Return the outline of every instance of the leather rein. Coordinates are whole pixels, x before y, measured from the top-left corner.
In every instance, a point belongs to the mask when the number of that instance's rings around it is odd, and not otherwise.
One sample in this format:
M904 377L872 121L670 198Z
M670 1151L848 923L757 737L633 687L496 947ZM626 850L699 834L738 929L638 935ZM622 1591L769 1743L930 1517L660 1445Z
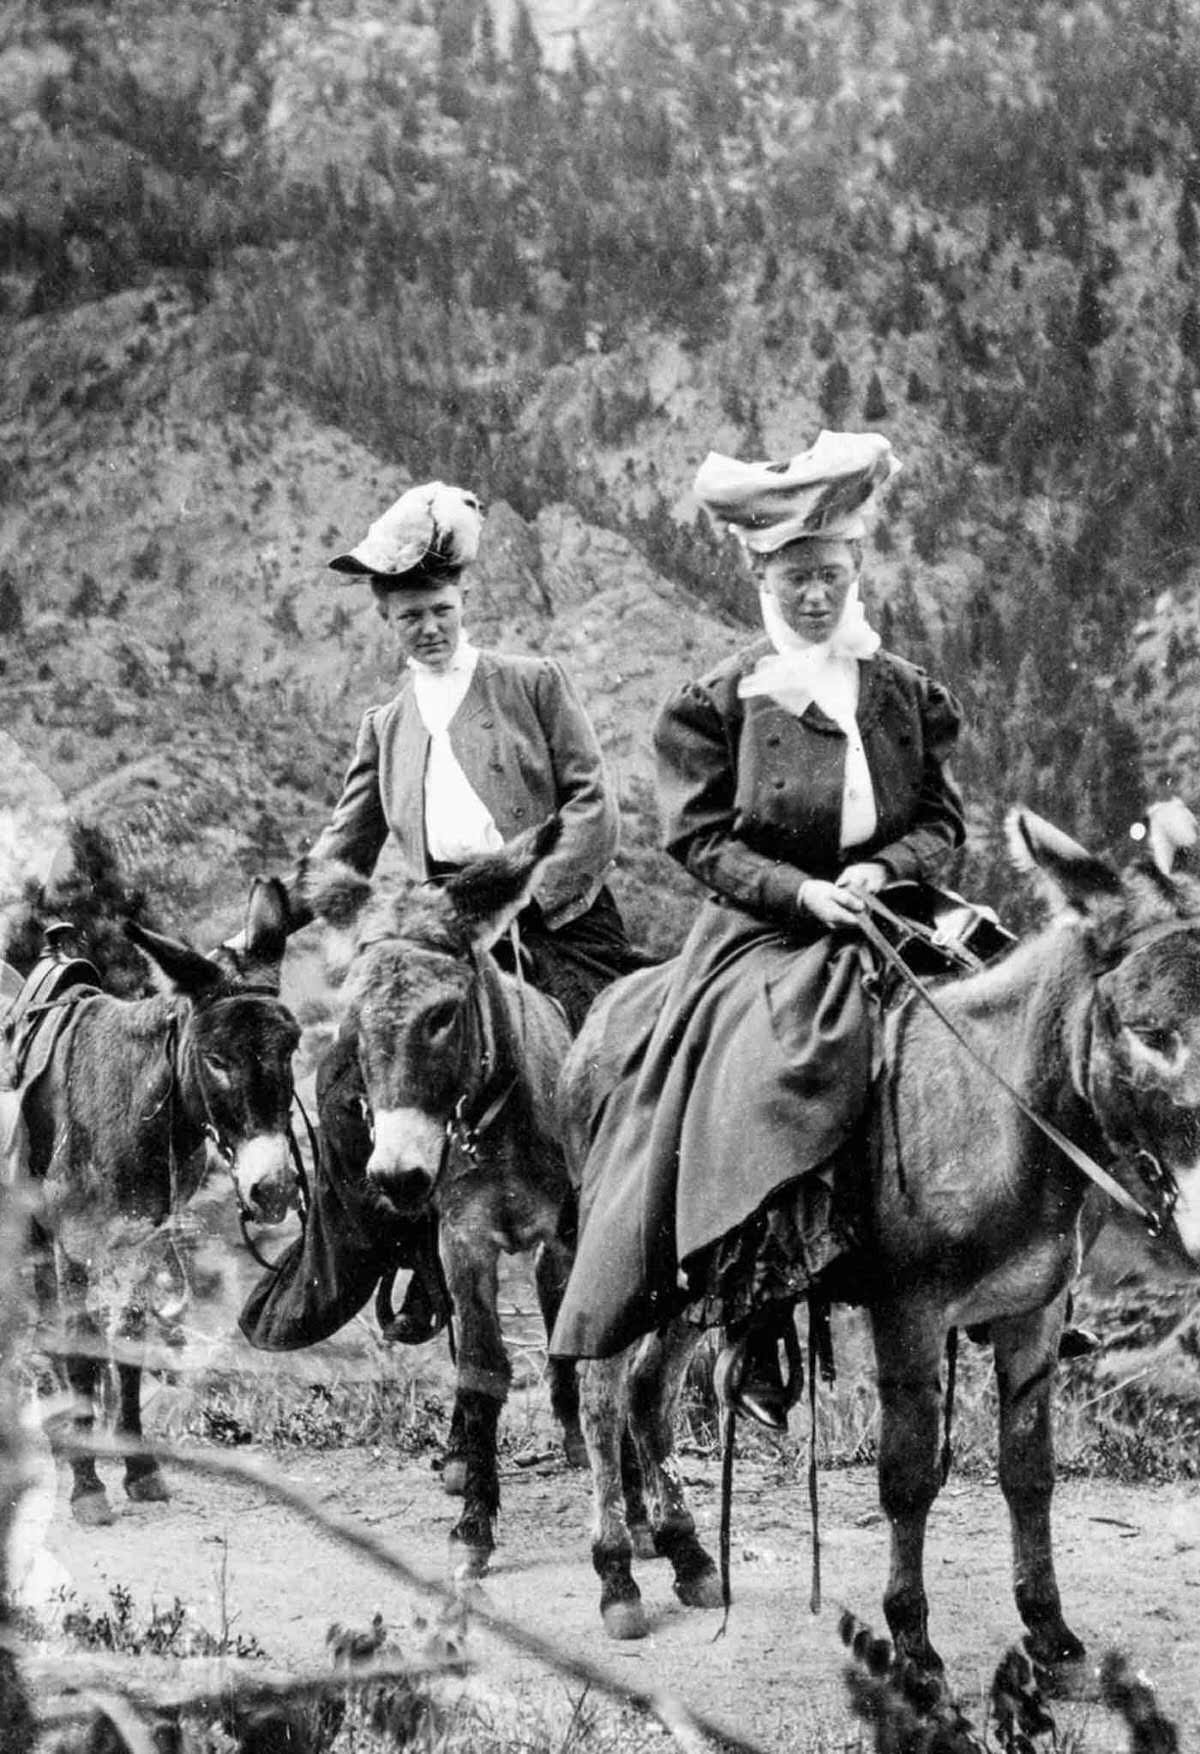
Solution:
M1038 1114L1009 1080L981 1053L941 1006L925 982L909 968L899 950L888 939L871 915L886 919L891 925L910 926L872 896L863 896L867 911L856 927L880 957L938 1018L975 1064L1003 1089L1025 1118L1087 1178L1126 1211L1140 1219L1153 1239L1162 1235L1171 1220L1179 1191L1173 1175L1152 1152L1143 1147L1136 1150L1129 1161L1133 1173L1151 1191L1152 1203L1142 1204L1114 1176L1052 1123ZM1139 954L1165 938L1197 930L1195 923L1161 922L1135 935L1121 961ZM956 955L953 946L946 946L949 956ZM971 966L981 966L972 957Z

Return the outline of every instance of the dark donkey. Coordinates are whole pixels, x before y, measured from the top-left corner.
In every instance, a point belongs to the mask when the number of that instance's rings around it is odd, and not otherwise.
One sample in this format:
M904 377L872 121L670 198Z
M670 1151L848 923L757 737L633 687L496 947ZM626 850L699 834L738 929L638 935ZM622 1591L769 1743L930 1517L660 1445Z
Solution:
M1051 1666L1079 1659L1084 1648L1064 1620L1052 1557L1050 1511L1053 1478L1051 1400L1067 1293L1091 1234L1089 1183L1063 1152L1032 1125L999 1083L974 1061L927 1006L915 1000L889 1014L885 1028L886 1075L874 1118L879 1144L864 1200L862 1255L854 1261L873 1331L881 1409L879 1492L893 1534L884 1612L899 1652L930 1673L943 1667L928 1635L923 1550L927 1518L941 1483L939 1444L943 1362L949 1330L979 1323L990 1327L999 1394L999 1479L1011 1516L1016 1601L1034 1658ZM1009 821L1017 861L1038 870L1055 912L1052 925L981 972L936 984L935 998L953 1022L1028 1103L1132 1194L1154 1228L1168 1228L1193 1261L1200 1260L1200 882L1144 864L1121 874L1036 817L1018 810ZM649 1489L658 1548L674 1560L677 1593L691 1605L720 1603L713 1562L699 1545L671 1448L671 1398L699 1331L681 1320L617 1358L589 1364L583 1376L583 1419L596 1491L595 1559L606 1627L616 1637L643 1636L648 1624L629 1568L631 1546L620 1486L621 1423L631 1413ZM563 1078L573 1126L582 1121L590 1031L602 1024L603 995L572 1051Z
M498 1419L512 1378L497 1307L499 1255L537 1249L536 1284L548 1330L556 1314L570 1259L559 1225L570 1191L555 1123L554 1090L570 1036L560 1009L540 992L500 971L489 951L529 898L540 862L554 849L560 830L557 818L510 841L502 851L475 860L438 887L403 878L377 884L338 864L313 867L305 875L305 892L319 918L354 935L344 994L369 1109L370 1146L365 1171L387 1218L438 1211L441 1251L458 1325L457 1386L444 1483L466 1499L450 1540L475 1572L485 1568L494 1547L493 1519L500 1503L496 1448ZM575 1368L551 1367L551 1405L563 1429L569 1460L583 1464Z
M30 1047L20 1096L28 1132L29 1170L35 1187L35 1275L40 1301L54 1308L62 1335L86 1342L87 1350L64 1360L66 1378L77 1399L76 1428L91 1430L104 1341L91 1304L108 1276L121 1288L117 1319L120 1435L141 1441L140 1365L128 1357L164 1301L180 1293L179 1263L170 1246L170 1221L204 1180L210 1144L229 1167L242 1215L260 1222L278 1222L298 1192L290 1145L293 1054L299 1040L299 1027L277 996L287 917L282 888L274 880L255 884L247 905L244 950L202 955L183 942L130 923L126 931L169 981L171 992L143 1000L122 1000L92 991L51 1008ZM114 1515L92 1459L73 1460L72 1508L77 1521L107 1523ZM125 1461L125 1490L136 1501L166 1500L169 1494L157 1461L145 1453Z

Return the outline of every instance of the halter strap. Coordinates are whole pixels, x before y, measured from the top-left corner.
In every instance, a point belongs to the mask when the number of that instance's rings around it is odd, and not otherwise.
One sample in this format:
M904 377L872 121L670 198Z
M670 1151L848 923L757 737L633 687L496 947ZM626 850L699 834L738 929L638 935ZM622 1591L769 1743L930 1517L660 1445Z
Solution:
M1138 956L1155 945L1169 938L1188 934L1200 936L1200 922L1175 920L1154 922L1131 934L1119 947L1120 953L1109 972Z
M473 972L468 998L481 1046L480 1059L484 1072L480 1088L474 1095L478 1110L474 1112L467 1091L461 1095L446 1126L438 1167L431 1182L427 1200L432 1200L456 1149L472 1161L476 1159L480 1140L496 1122L519 1084L519 1074L515 1072L495 1089L490 1088L498 1057L497 1039L489 1007L484 1001L486 966L477 950L473 946L470 955Z

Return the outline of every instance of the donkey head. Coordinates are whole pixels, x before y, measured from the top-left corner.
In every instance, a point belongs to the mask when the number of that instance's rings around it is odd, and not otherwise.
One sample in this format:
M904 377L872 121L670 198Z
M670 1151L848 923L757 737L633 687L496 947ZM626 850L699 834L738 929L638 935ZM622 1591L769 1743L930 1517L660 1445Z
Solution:
M460 1102L473 1098L487 1077L488 1012L479 958L498 939L530 899L539 868L560 838L557 816L523 833L496 853L478 857L439 887L406 877L376 884L333 862L310 868L304 876L304 891L316 915L350 939L351 960L344 990L373 1122L373 1143L366 1168L369 1179L398 1210L412 1212L428 1201L441 1161L449 1125Z
M255 881L248 899L243 948L237 953L224 949L209 958L185 943L129 922L126 933L158 967L172 991L187 1002L181 1018L177 1061L180 1097L187 1114L200 1124L229 1163L241 1208L257 1222L277 1222L297 1199L298 1184L289 1146L289 1119L293 1091L292 1058L301 1036L294 1018L278 998L279 975L286 938L287 908L282 885L274 879Z
M1200 1261L1200 881L1186 874L1174 875L1149 858L1121 873L1030 813L1017 810L1010 818L1010 837L1019 862L1036 868L1064 925L1079 935L1087 1009L1081 1010L1075 1078L1112 1150L1142 1168L1135 1181L1123 1170L1120 1177L1144 1205L1160 1198L1163 1187L1177 1189L1174 1225L1189 1256Z

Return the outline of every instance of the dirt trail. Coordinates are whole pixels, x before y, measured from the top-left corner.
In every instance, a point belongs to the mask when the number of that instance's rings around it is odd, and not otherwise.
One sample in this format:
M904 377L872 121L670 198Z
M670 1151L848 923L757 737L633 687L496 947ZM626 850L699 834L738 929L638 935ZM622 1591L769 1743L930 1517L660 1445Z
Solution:
M686 1611L675 1602L664 1564L643 1564L638 1572L654 1628L645 1643L613 1647L602 1637L588 1552L589 1484L556 1462L504 1469L501 1547L483 1589L485 1603L577 1655L589 1656L635 1687L667 1687L710 1716L778 1750L802 1748L820 1733L839 1743L846 1728L835 1625L839 1603L878 1624L887 1543L870 1470L833 1471L821 1476L826 1611L814 1618L808 1611L811 1543L804 1485L793 1451L787 1470L769 1455L751 1456L739 1470L734 1535L734 1609L726 1637L714 1642L719 1616ZM323 1662L325 1632L332 1621L362 1627L380 1610L403 1650L416 1656L426 1635L416 1621L430 1606L254 1487L174 1473L170 1506L121 1506L116 1524L86 1531L70 1523L62 1472L47 1543L79 1600L104 1607L115 1584L132 1588L140 1610L181 1598L211 1630L225 1623L259 1641L273 1660L306 1665ZM1200 1748L1200 1504L1192 1488L1065 1483L1057 1499L1058 1553L1066 1612L1094 1656L1118 1643L1156 1684L1161 1702L1179 1719L1183 1748ZM987 1484L952 1483L936 1506L927 1561L936 1637L961 1697L976 1700L1017 1627L1010 1594L1007 1529L1000 1492ZM427 1460L399 1461L389 1453L354 1451L282 1453L273 1458L287 1481L383 1538L426 1575L447 1578L447 1536L457 1511ZM466 1647L484 1665L477 1685L492 1704L510 1699L565 1723L577 1690L475 1628ZM712 1459L686 1458L701 1534L716 1551L717 1471ZM1089 1753L1125 1745L1096 1704L1062 1707L1061 1726L1087 1724Z

